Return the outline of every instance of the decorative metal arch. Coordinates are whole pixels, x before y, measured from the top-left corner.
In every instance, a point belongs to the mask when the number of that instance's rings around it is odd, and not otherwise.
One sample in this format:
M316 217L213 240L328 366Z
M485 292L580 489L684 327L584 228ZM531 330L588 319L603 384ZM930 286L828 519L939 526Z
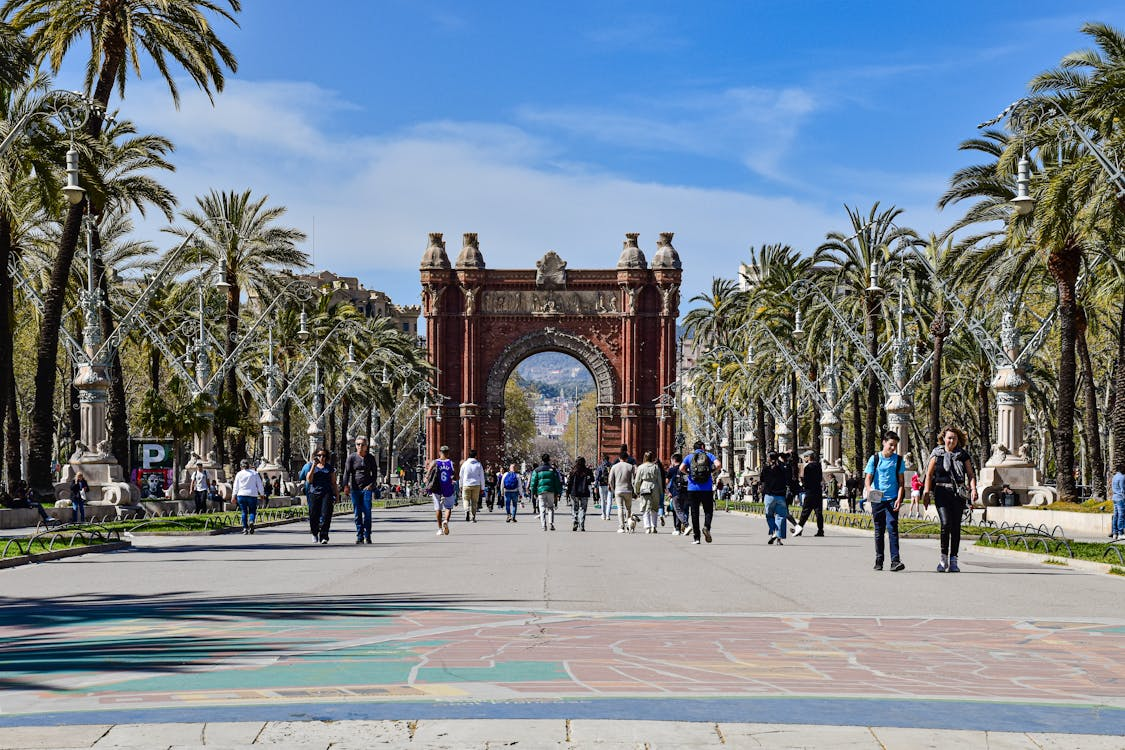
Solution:
M568 354L583 364L593 375L597 392L599 406L611 406L618 403L618 391L613 367L608 358L597 346L584 337L549 328L527 334L508 345L495 360L490 370L486 387L487 409L495 414L503 407L505 385L512 372L518 364L528 357L541 352L552 351Z

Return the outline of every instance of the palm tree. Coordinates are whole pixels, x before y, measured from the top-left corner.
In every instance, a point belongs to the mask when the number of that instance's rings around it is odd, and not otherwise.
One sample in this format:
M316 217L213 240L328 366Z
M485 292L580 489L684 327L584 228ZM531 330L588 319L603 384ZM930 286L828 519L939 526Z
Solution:
M0 15L19 31L27 33L31 47L40 61L46 61L56 75L73 43L89 36L92 51L86 65L86 87L97 107L86 122L85 134L95 141L100 136L114 87L123 98L129 68L139 72L141 58L146 56L156 65L178 107L179 93L170 62L175 61L209 97L223 89L225 78L224 69L237 70L235 56L216 34L208 15L217 15L234 23L234 14L240 11L240 0L160 0L105 0L95 3L84 0L7 0L0 10ZM64 297L79 236L84 207L81 203L68 209L45 298L37 356L36 388L29 448L31 486L49 492L52 482L50 467L56 375L55 367Z
M898 252L891 244L918 239L913 230L896 226L895 222L904 210L894 207L882 210L876 202L865 216L856 208L846 207L851 228L851 232L830 232L827 239L813 254L813 265L827 265L835 296L843 295L839 306L861 312L864 320L864 339L868 353L873 358L878 357L879 325L881 302L879 295L867 292L872 263L882 267ZM881 404L879 382L875 373L869 373L867 380L865 435L866 448L870 449L879 444L878 427Z
M33 58L30 47L22 34L7 23L0 22L0 90L11 90L21 85L27 79L32 68Z
M309 264L307 255L296 246L306 235L298 229L277 225L287 209L281 206L267 207L268 195L254 200L249 189L242 192L212 190L208 195L196 198L197 209L184 210L181 215L191 226L168 230L186 239L193 231L201 246L202 262L218 265L223 280L227 284L225 346L225 356L229 357L236 345L240 323L241 297L244 290L255 295L258 299L269 299L273 282L279 272L307 268ZM226 374L223 391L228 399L236 398L238 393L236 372L233 367Z

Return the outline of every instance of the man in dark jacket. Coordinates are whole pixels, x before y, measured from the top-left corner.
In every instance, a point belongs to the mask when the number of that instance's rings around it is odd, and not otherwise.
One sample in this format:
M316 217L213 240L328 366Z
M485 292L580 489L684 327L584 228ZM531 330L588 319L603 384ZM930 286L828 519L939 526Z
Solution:
M371 544L372 506L373 493L378 480L378 465L376 459L369 452L369 445L366 437L360 436L355 441L356 452L350 454L346 460L343 473L341 494L349 492L352 500L357 535L356 544Z
M781 462L779 454L775 451L770 451L767 457L767 464L762 469L760 478L766 505L765 511L769 532L768 544L782 544L786 534L786 520L788 513L785 503L786 495L792 486L792 473L789 466Z

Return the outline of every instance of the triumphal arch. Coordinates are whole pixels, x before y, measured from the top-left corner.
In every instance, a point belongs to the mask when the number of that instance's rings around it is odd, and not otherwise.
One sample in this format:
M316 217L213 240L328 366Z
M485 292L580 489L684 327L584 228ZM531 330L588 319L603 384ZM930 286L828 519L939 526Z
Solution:
M530 270L487 269L476 234L465 234L457 261L451 264L441 233L432 233L420 267L429 360L434 367L437 396L427 414L427 456L435 456L439 445L449 445L458 460L474 447L483 462L496 464L511 457L503 455L504 386L517 364L535 353L553 351L568 354L581 362L593 376L596 386L599 453L615 454L624 442L635 456L651 449L666 461L673 449L675 419L667 389L676 377L676 331L682 266L669 232L660 234L651 267L639 245L637 233L627 234L616 268L602 270L570 269L559 255L549 250Z

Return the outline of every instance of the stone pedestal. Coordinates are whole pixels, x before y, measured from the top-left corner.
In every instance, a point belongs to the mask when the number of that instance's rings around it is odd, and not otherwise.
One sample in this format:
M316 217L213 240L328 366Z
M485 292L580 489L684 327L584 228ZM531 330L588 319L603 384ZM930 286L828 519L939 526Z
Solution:
M314 421L310 423L306 431L309 442L309 457L313 456L324 444L324 432L319 423Z
M889 429L899 435L898 454L904 456L911 451L911 444L910 440L913 418L913 405L904 393L891 393L885 404Z
M263 463L258 467L259 471L266 473L272 476L280 474L283 482L289 482L289 477L286 469L281 463L280 447L281 437L280 420L272 409L263 410L259 421L262 429L262 449Z
M997 423L995 449L983 468L978 479L978 492L982 505L999 505L998 495L1003 485L1008 484L1017 494L1022 505L1046 505L1057 499L1056 489L1042 485L1042 473L1026 456L1024 437L1026 409L1026 393L1029 386L1021 367L998 367L992 385L997 397ZM1010 358L1015 356L1014 347L1008 347Z
M792 451L792 441L791 430L787 419L776 424L775 431L777 442L778 450L781 454Z
M839 465L841 457L841 447L842 423L839 417L834 411L824 409L820 418L821 434L821 442L820 451L823 464L829 466Z

